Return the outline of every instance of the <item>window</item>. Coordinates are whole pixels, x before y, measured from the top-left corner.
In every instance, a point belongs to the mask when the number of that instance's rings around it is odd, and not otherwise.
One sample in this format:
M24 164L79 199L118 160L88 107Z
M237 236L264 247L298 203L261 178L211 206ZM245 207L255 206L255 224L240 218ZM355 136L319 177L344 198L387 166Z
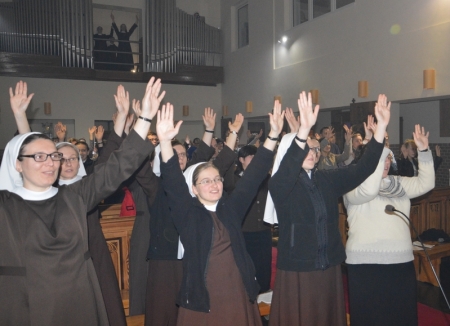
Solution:
M355 2L355 0L336 0L336 9L338 9L351 3Z
M293 25L295 26L305 22L308 21L308 0L294 0L293 3Z
M331 1L329 0L313 0L313 18L316 18L331 11Z
M313 19L355 2L355 0L292 0L293 26L296 26L302 23L306 22L310 19Z
M248 15L248 4L246 4L238 9L237 11L238 25L238 48L244 47L245 46L249 44L249 36Z

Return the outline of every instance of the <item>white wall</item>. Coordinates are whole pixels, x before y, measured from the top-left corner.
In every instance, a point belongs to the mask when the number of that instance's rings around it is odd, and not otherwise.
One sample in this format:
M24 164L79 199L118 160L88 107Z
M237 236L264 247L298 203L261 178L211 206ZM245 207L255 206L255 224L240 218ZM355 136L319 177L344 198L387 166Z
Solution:
M430 132L429 139L430 143L450 143L450 137L440 137L440 130L439 128L440 124L439 101L431 101L429 102L425 102L402 104L400 106L400 114L403 118L403 139L413 138L412 134L415 124L419 124L425 128L425 130Z
M243 110L245 101L253 101L253 116L265 114L271 107L274 95L282 95L283 105L296 107L299 90L319 89L319 100L322 108L346 107L354 97L357 101L376 100L378 93L386 93L389 100L396 101L408 99L450 95L450 48L449 44L450 22L448 15L450 11L450 2L442 0L429 1L415 0L361 0L285 32L285 4L286 0L248 0L250 45L231 53L231 7L239 0L221 0L222 22L225 38L224 48L225 56L225 83L223 87L223 100L233 112ZM423 69L436 68L436 90L423 90L422 81ZM369 98L358 99L357 85L359 80L367 80L369 84ZM276 43L277 39L285 33L290 39L286 46ZM400 34L392 34L389 29L395 24L400 25Z
M29 93L36 93L27 111L29 118L40 119L75 119L75 135L68 135L68 137L89 137L88 128L94 125L94 120L111 120L112 115L116 110L113 96L119 83L113 82L26 78L25 80L28 84ZM221 87L166 85L162 86L167 93L164 100L173 104L175 108L175 119L189 121L180 131L180 137L184 138L187 133L192 137L201 136L203 131L203 122L201 117L205 107L209 106L218 111L216 131L220 132ZM20 78L1 76L0 81L0 148L4 148L17 129L9 103L8 88L15 85ZM124 87L130 92L130 98L141 99L144 94L146 83L123 83ZM43 102L51 102L52 112L51 116L46 116L43 111ZM189 116L182 117L182 105L190 105ZM152 128L154 131L155 123Z

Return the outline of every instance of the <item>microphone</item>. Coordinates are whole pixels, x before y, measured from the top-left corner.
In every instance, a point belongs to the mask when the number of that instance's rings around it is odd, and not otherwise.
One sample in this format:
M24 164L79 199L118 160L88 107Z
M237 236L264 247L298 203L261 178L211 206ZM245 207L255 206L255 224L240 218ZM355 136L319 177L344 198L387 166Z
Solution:
M424 251L426 255L428 261L431 267L435 277L438 283L444 298L450 310L450 305L445 293L443 289L434 267L431 262L431 260L428 254L428 252L421 239L417 231L408 216L402 212L398 210L392 205L386 205L385 208L385 212L389 214L395 214L395 212L397 212L403 215L409 222L416 235L418 240L420 241L422 248Z
M387 212L395 212L396 210L394 206L392 205L386 205L385 210Z

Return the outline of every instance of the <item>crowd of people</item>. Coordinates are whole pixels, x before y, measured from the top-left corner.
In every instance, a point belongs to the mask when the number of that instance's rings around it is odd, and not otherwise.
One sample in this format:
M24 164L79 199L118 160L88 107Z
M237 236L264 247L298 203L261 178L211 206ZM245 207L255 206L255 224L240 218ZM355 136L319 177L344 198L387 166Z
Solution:
M247 135L251 143L239 147L238 135L245 119L240 113L229 123L226 140L215 138L216 113L207 107L202 117L205 127L202 138L177 140L182 121L174 122L173 106L168 102L159 107L165 95L160 80L151 78L141 101L131 100L129 94L120 84L114 97L117 111L113 118L114 128L104 141L105 130L101 126L89 128L90 144L83 139L67 139L67 127L60 123L55 126L57 143L43 134L31 131L26 116L26 110L32 98L24 81L10 89L10 102L19 133L7 144L0 170L0 237L2 244L0 251L0 325L127 325L114 269L99 221L98 204L124 187L132 195L137 211L130 244L130 315L145 314L145 325L262 325L256 298L271 287L272 224L278 224L277 263L269 325L347 325L341 265L345 262L348 270L351 325L417 325L416 285L409 222L400 216L389 216L385 209L387 203L409 213L410 199L424 194L433 188L440 155L434 159L428 144L428 133L419 125L414 126L413 139L404 144L395 170L391 168L393 157L386 131L390 118L390 101L381 93L375 106L375 117L368 116L363 136L345 125L345 143L343 152L335 145L334 128L327 127L314 134L319 108L312 104L311 94L300 93L298 101L299 115L275 102L269 117L270 130L264 140L261 132ZM339 230L338 200L342 197L348 212L348 242L344 249ZM285 118L292 132L282 134ZM156 133L149 130L152 123L156 125Z
M116 24L114 15L111 13L110 17L112 21L111 29L109 34L103 34L103 27L99 26L97 28L97 32L94 36L94 59L95 69L108 70L130 71L134 69L134 63L130 38L134 31L138 27L139 19L136 14L136 21L128 31L126 24L121 24L119 29ZM118 47L115 43L117 39L113 37L115 31L118 42Z

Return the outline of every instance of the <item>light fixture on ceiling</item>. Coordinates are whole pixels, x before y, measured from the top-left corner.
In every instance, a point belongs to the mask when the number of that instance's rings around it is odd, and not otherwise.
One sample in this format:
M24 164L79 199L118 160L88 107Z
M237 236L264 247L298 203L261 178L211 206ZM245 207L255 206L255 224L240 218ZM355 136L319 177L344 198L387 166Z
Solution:
M282 36L278 41L278 43L283 44L284 44L288 41L288 37L286 36Z

